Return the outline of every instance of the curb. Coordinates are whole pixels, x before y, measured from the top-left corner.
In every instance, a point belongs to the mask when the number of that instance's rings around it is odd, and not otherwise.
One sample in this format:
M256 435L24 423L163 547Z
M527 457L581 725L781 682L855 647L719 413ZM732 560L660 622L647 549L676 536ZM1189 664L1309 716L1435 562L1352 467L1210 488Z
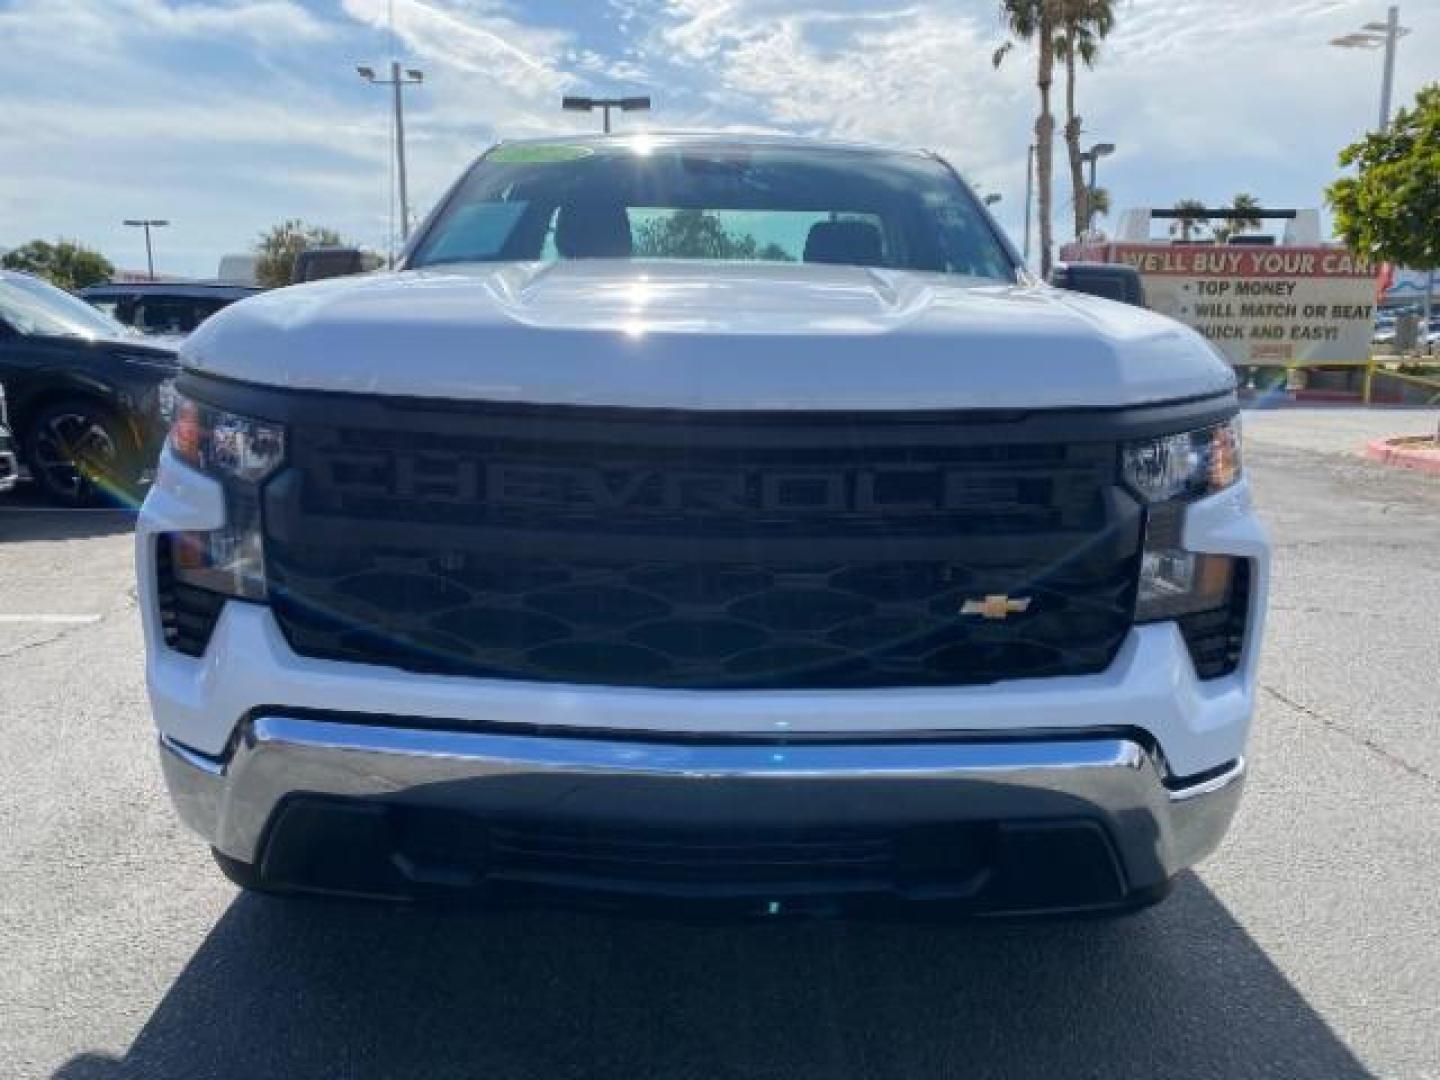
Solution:
M1377 439L1368 443L1363 452L1365 457L1389 466L1408 469L1440 476L1440 450L1415 449L1393 445L1392 439Z

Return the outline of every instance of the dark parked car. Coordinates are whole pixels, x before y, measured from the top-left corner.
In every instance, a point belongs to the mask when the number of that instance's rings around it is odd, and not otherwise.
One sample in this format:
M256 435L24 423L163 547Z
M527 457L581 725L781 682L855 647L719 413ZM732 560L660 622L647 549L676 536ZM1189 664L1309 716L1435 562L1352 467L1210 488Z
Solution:
M15 453L13 440L8 425L7 406L3 384L0 384L0 493L6 492L13 488L18 478L18 460Z
M80 297L119 321L148 335L181 336L188 334L207 318L230 304L261 291L260 287L231 284L146 282L142 283L114 283L89 287L80 291Z
M173 381L178 369L173 351L150 344L85 302L37 278L0 269L0 381L6 386L11 426L19 441L19 456L49 499L70 504L133 498L157 460L173 404Z

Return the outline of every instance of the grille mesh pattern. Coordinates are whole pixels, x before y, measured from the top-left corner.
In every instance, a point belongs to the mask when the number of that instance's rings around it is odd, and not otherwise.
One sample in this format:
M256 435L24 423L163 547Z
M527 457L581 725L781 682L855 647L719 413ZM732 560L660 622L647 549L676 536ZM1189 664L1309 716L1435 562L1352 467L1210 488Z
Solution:
M1034 613L1001 622L959 615L964 602L991 587L963 568L933 563L814 565L769 569L753 564L600 563L478 559L391 553L411 565L406 571L366 569L335 575L302 575L291 569L306 561L328 562L322 551L283 549L272 562L276 611L299 652L448 673L668 686L883 685L966 683L1103 668L1127 628L1134 576L1127 567L1106 580L1087 579L1082 590L1058 577L1026 588ZM323 607L302 598L325 597Z
M963 684L1102 671L1131 626L1141 515L1113 488L1114 445L956 445L954 430L940 429L890 444L856 445L861 425L758 433L728 428L719 439L697 418L692 442L628 423L610 439L541 419L517 434L434 438L399 430L322 429L298 432L292 464L267 497L267 564L275 613L293 648L307 655L449 674L657 687L792 688ZM965 601L996 594L1027 597L1031 605L1002 621L961 614Z

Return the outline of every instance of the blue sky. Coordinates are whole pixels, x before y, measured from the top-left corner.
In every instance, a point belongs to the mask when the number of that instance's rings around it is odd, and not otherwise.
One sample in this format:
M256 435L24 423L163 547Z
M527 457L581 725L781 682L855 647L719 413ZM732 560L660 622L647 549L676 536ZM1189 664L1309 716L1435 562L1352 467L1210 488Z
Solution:
M246 250L264 228L289 216L329 225L361 243L384 250L389 230L389 98L354 75L356 61L383 63L393 51L426 71L426 83L407 99L412 204L423 213L467 161L495 138L577 130L596 122L557 109L562 93L651 92L658 109L645 123L658 127L787 130L928 146L942 151L983 190L1002 194L998 215L1019 239L1025 158L1034 107L1028 52L1016 53L997 73L989 58L1003 37L993 0L385 0L0 0L0 52L7 76L0 92L0 248L36 237L73 237L99 248L121 267L143 267L143 240L121 218L168 217L174 225L157 235L157 270L202 276L214 273L220 254ZM1100 168L1117 208L1170 204L1184 196L1219 202L1244 189L1273 205L1318 206L1338 148L1376 120L1380 56L1330 48L1328 40L1384 13L1384 4L1362 0L1120 0L1118 29L1079 91L1087 134L1120 147ZM1401 15L1416 31L1401 43L1396 102L1440 75L1440 0L1406 0ZM1069 188L1062 178L1057 184L1057 233Z

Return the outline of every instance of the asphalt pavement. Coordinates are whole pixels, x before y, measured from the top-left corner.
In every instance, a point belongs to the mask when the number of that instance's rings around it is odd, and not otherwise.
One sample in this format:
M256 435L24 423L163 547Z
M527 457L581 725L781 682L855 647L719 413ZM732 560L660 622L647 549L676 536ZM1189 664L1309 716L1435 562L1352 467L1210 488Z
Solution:
M1160 907L1120 922L942 925L805 922L702 926L555 912L492 914L242 897L218 875L201 843L177 823L162 789L144 695L127 514L51 512L24 498L0 499L0 1077L93 1080L221 1077L638 1078L1329 1077L1440 1078L1440 479L1384 468L1352 454L1367 437L1434 430L1436 414L1289 410L1247 414L1249 469L1277 547L1274 592L1247 796L1228 842Z

